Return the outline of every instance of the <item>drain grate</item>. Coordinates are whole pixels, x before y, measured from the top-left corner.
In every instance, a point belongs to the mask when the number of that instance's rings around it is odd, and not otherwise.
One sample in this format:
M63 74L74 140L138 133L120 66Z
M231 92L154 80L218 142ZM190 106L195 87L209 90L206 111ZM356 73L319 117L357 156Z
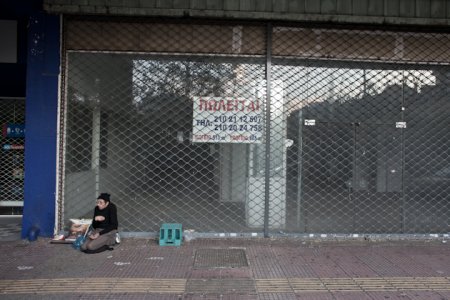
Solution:
M199 249L195 251L194 268L230 268L247 267L248 263L244 249Z

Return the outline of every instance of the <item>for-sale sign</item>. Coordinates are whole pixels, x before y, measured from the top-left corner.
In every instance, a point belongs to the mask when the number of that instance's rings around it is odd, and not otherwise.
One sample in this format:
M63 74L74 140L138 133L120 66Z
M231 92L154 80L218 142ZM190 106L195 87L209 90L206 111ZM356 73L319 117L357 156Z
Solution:
M260 100L253 98L209 97L194 97L193 102L193 123L192 142L198 142L221 143L261 143L263 134L262 104Z

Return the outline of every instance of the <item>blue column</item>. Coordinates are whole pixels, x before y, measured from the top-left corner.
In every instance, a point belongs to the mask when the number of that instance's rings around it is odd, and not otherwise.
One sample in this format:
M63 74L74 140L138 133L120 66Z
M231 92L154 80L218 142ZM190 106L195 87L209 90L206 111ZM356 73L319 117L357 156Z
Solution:
M50 15L40 12L31 16L29 25L28 40L27 67L26 109L25 168L24 203L23 213L22 238L26 238L32 229L38 228L40 236L52 236L55 222L56 161L58 89L58 79L60 60L60 21L59 16Z

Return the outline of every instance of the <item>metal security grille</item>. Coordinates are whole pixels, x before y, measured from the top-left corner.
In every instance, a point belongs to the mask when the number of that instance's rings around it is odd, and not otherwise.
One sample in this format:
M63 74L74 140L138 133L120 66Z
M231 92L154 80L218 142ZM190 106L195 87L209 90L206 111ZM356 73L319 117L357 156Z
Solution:
M0 99L0 123L2 127L0 158L0 214L21 214L21 208L23 204L24 170L24 156L25 126L25 103L24 99Z
M127 232L157 232L162 223L182 223L184 228L203 233L243 234L252 232L331 233L434 233L448 232L450 165L448 145L449 139L450 105L448 96L450 55L447 50L450 42L448 34L285 27L267 24L187 23L122 20L67 19L65 23L65 74L61 121L63 126L61 142L60 228L72 217L91 217L95 198L99 192L110 192L119 210L120 230Z

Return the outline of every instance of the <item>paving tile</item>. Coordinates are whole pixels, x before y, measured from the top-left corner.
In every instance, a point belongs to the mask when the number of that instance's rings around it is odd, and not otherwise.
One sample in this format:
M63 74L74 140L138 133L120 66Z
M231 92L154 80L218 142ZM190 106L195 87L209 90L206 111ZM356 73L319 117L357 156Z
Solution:
M366 294L372 298L368 298L370 299L377 300L387 300L385 299L394 300L398 300L396 299L403 300L409 300L409 298L406 293L394 291L396 292L369 292Z
M379 255L375 253L362 253L355 256L369 268L373 270L378 276L407 276L407 272L404 271L399 265L395 265L384 257Z
M249 278L253 277L252 274L252 272L250 268L225 268L227 269L223 269L221 273L221 278Z
M338 265L332 262L333 261L327 261L329 262L317 263L311 263L309 264L314 273L319 277L347 277L347 275L343 269Z
M384 257L388 260L393 264L400 267L406 274L406 276L435 276L436 272L426 264L420 263L416 261L408 255L404 254L391 254L391 255Z
M446 253L440 252L442 253L436 254L423 253L419 253L412 255L412 259L416 265L417 264L425 265L432 270L432 274L436 274L433 276L450 276L450 265L448 262L448 254L449 249L447 247Z
M333 295L331 293L325 292L307 292L303 293L296 293L297 299L306 300L333 300L335 299Z
M371 300L372 298L370 296L363 292L334 292L332 293L335 300Z
M439 291L438 294L442 297L441 300L450 300L450 291Z
M408 298L408 299L415 300L420 300L424 299L431 300L445 300L442 295L438 292L424 291L408 291L404 293Z
M192 300L219 300L217 299L224 300L257 300L259 296L252 294L230 294L226 295L218 294L185 294L183 298L183 299Z
M127 279L140 280L163 280L173 282L179 279L187 280L212 280L217 288L202 291L194 289L187 293L184 285L171 295L171 289L162 294L153 293L151 288L139 286L141 293L119 293L120 289L115 294L107 290L99 294L94 291L62 294L33 295L33 299L222 299L406 299L450 299L450 292L441 289L450 288L450 245L436 242L378 243L306 243L300 240L279 239L197 239L178 247L160 247L155 240L126 238L112 251L89 255L77 251L69 245L50 244L48 239L39 238L37 242L17 241L0 241L0 291L5 290L9 282L28 280L29 289L35 280L44 280L69 279L110 281L114 285L122 286ZM248 262L248 267L210 267L195 269L194 262L196 249L244 249ZM31 294L1 294L1 299L28 299ZM246 284L247 289L226 289L225 282L230 286L239 283ZM258 282L258 286L252 287L253 282Z
M258 295L258 299L261 300L294 300L298 299L296 295L293 293L263 293Z
M202 278L209 279L218 279L222 277L222 271L224 270L218 269L194 269L190 272L189 277L190 278L194 278L192 279L198 278L198 279Z

